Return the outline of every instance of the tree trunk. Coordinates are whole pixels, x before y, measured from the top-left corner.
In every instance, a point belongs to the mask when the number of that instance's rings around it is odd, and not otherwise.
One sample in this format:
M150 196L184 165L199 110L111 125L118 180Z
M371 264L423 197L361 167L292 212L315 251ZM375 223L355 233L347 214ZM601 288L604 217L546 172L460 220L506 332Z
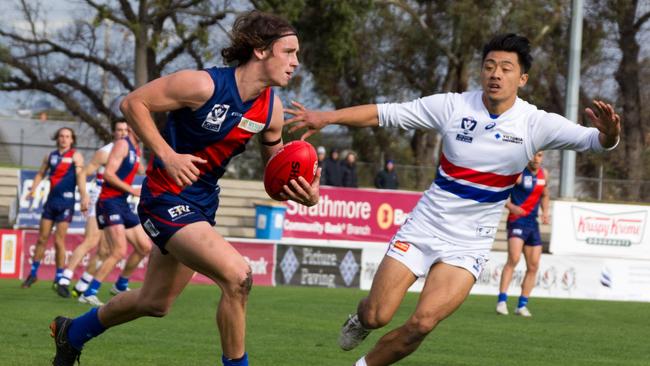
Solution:
M636 39L637 30L635 24L637 1L619 1L617 20L619 32L619 45L622 55L620 63L615 76L621 91L622 111L622 132L625 142L623 146L626 158L627 178L631 181L627 188L628 199L639 200L641 191L641 181L644 176L643 149L644 126L641 120L640 110L641 100L639 86L640 75L639 68L639 45Z

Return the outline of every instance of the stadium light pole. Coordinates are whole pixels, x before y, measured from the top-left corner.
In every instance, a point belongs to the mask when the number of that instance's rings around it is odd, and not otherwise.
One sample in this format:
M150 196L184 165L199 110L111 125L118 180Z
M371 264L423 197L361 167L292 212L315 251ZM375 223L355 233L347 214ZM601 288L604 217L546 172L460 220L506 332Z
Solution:
M570 46L569 65L565 103L565 117L571 121L576 122L578 117L578 109L581 55L583 20L583 0L572 0L572 16L570 34ZM562 164L560 188L560 196L563 198L574 198L575 194L575 177L576 155L575 151L565 149L562 153Z

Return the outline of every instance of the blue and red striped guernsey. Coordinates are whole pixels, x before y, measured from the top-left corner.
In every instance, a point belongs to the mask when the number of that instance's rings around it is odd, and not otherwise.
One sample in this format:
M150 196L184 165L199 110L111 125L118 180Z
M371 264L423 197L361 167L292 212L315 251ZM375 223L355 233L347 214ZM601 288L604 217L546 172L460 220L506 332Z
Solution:
M55 201L68 203L70 202L74 202L74 195L76 184L76 172L73 157L76 150L74 149L70 149L62 153L57 150L52 151L48 157L48 166L50 185L50 191L48 197L48 202Z
M444 190L463 198L473 200L479 202L498 202L507 199L513 186L518 178L519 174L509 175L503 175L487 172L483 172L459 166L452 163L447 159L443 153L440 158L440 163L434 183Z
M158 157L150 159L145 187L154 198L165 192L179 196L197 205L206 206L216 203L219 191L218 180L224 174L226 166L233 157L243 152L246 144L254 135L268 128L272 114L274 94L272 88L267 88L257 97L244 103L241 99L234 76L234 68L220 68L214 67L203 71L208 72L214 82L215 88L213 95L204 105L195 110L184 108L170 112L163 136L166 141L177 153L194 155L205 159L208 163L196 165L200 171L199 179L192 185L182 189L174 183L165 170L162 162Z
M137 172L141 153L138 147L133 145L128 136L123 138L128 142L128 155L123 160L119 168L117 169L116 174L119 179L130 185L131 185ZM120 197L125 198L130 194L114 187L107 181L103 179L101 191L99 198L100 201L107 199Z
M541 195L544 191L546 184L544 172L540 166L536 174L534 174L526 167L521 175L521 182L514 186L511 195L511 202L516 205L521 207L527 214L519 216L510 213L508 217L508 222L516 222L520 224L536 224Z

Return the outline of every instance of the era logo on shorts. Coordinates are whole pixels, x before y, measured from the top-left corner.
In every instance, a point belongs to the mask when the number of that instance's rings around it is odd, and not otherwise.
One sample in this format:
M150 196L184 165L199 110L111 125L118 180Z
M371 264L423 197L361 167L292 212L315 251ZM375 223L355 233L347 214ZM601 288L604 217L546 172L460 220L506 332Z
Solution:
M145 229L149 234L152 237L157 237L160 233L150 219L147 219L143 225Z
M410 244L406 242L400 241L396 241L393 243L393 247L403 252L407 252L410 247Z
M207 115L205 120L202 125L202 128L215 132L219 132L222 124L225 120L230 105L224 104L215 104L212 109Z
M192 213L189 206L187 205L177 205L167 210L173 222L177 219Z

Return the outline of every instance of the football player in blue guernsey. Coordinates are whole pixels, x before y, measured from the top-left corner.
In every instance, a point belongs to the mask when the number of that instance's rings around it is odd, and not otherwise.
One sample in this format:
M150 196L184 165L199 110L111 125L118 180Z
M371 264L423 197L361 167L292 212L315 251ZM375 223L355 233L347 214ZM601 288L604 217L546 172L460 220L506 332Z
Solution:
M541 165L543 158L543 152L536 153L519 177L511 192L510 200L505 204L510 213L507 219L508 245L508 259L502 271L499 294L496 309L497 314L508 315L507 303L507 290L511 282L514 269L518 263L523 250L526 263L526 272L521 285L522 289L517 306L514 313L521 316L528 317L532 316L527 306L529 297L535 285L536 277L542 250L542 243L537 218L540 205L542 210L542 224L549 224L549 209L550 197L547 184L548 180L548 173Z
M108 242L110 254L103 262L86 290L79 298L79 302L99 306L104 305L97 296L102 282L110 273L118 262L126 256L127 250L127 240L133 245L134 251L131 255L128 262L132 264L131 270L135 268L142 259L149 254L152 246L150 241L140 224L139 218L131 209L127 201L128 195L140 196L140 189L132 187L132 183L140 165L140 152L137 136L129 126L127 136L117 140L109 154L103 176L103 181L100 194L96 206L96 216L98 228L102 230ZM115 294L126 290L128 285L128 278L122 273L111 292Z
M286 112L295 115L285 123L296 123L289 131L307 127L304 138L333 123L357 127L376 127L435 130L442 135L442 152L435 180L393 238L374 277L369 295L360 301L356 312L350 316L341 329L339 344L343 350L351 350L360 344L370 331L384 326L389 323L408 289L420 276L426 279L415 310L404 324L384 335L370 352L356 362L357 366L375 366L392 364L414 352L429 333L463 303L483 268L493 243L504 204L523 169L537 151L552 149L571 149L579 151L601 151L614 148L620 137L620 119L611 105L598 101L586 113L594 127L589 128L578 125L561 116L541 110L517 97L518 89L525 86L532 61L529 40L513 33L494 37L483 49L480 77L482 90L459 93L440 93L403 103L372 104L325 112L308 110L298 103Z
M39 234L34 253L31 259L32 263L30 273L20 287L28 288L37 281L37 272L44 255L46 245L52 230L55 226L55 248L56 274L53 285L55 290L59 279L62 275L65 264L65 238L69 225L73 218L75 201L75 188L79 187L80 201L80 208L83 213L87 211L89 199L86 189L86 176L84 172L84 157L74 148L76 141L76 136L73 130L67 127L62 127L57 130L53 138L56 142L57 149L45 156L41 166L36 175L28 196L32 199L38 187L45 175L49 173L50 189L43 211L39 227Z
M119 294L103 306L94 309L75 319L57 317L50 325L56 346L55 365L72 365L79 356L84 344L109 328L144 316L163 317L196 271L210 278L222 289L216 319L221 341L222 354L221 360L224 365L249 365L245 345L245 310L252 283L251 269L243 257L214 228L219 191L218 181L231 158L244 151L247 140L258 134L262 145L261 154L265 162L282 147L283 105L270 87L286 86L299 64L297 56L299 44L295 29L286 20L270 14L253 11L239 15L233 26L230 46L221 51L226 63L237 63L237 67L213 68L200 71L182 71L154 80L131 93L122 101L121 108L128 122L156 156L150 160L138 210L142 226L156 245L152 250L145 279L141 288ZM319 171L311 185L301 176L284 187L285 198L309 206L315 205L319 198ZM162 135L158 132L150 113L169 111L166 128Z

